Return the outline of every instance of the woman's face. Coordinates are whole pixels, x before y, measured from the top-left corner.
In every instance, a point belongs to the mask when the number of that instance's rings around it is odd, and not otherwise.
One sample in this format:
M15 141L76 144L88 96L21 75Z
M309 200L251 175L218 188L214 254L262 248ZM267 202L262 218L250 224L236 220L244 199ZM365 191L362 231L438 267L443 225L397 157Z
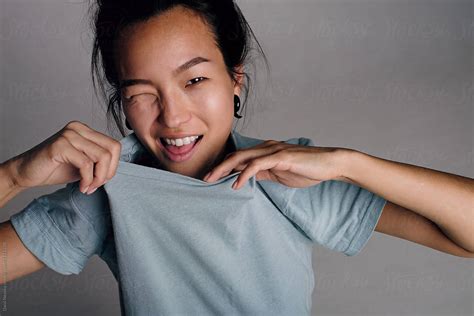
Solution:
M201 179L226 154L228 137L232 128L234 108L234 94L240 95L240 85L235 85L228 73L221 53L214 41L209 27L192 11L179 7L175 7L145 22L141 22L125 28L116 42L117 56L116 61L121 87L122 103L125 115L139 140L159 162L160 168L192 177ZM163 137L173 139L202 135L196 142L182 147L174 146L168 150ZM188 148L192 148L190 154L180 154ZM178 139L176 145L181 143Z

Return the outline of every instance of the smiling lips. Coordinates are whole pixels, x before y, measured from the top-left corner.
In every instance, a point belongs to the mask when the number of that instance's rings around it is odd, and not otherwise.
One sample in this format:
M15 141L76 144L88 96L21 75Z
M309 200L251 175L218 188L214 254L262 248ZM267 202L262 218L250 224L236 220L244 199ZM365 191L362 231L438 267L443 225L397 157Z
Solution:
M179 162L187 160L191 157L200 142L202 138L202 136L201 135L198 139L193 142L192 143L180 146L169 145L165 143L165 144L160 140L162 147L164 147L166 156L171 160L177 162Z

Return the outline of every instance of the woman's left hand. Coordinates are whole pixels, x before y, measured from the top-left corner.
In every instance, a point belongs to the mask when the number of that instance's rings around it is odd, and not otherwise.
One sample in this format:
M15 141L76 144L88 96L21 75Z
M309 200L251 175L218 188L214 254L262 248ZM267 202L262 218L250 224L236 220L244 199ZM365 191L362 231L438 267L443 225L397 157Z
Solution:
M209 182L217 180L235 171L242 171L232 187L237 190L242 187L248 179L255 175L257 181L262 180L269 180L283 184L290 187L301 188L317 184L323 181L332 179L339 180L347 180L341 173L343 159L350 150L345 148L306 146L289 144L284 142L272 140L268 140L256 146L238 150L227 155L224 160L206 175L203 180Z

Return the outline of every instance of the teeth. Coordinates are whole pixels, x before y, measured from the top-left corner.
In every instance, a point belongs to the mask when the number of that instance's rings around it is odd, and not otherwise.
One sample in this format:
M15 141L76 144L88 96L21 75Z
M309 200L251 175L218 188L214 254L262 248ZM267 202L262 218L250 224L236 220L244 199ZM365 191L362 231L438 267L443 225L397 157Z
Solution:
M195 141L199 136L189 136L191 137L187 137L176 139L163 138L166 142L169 145L173 145L179 147L184 145L189 144Z

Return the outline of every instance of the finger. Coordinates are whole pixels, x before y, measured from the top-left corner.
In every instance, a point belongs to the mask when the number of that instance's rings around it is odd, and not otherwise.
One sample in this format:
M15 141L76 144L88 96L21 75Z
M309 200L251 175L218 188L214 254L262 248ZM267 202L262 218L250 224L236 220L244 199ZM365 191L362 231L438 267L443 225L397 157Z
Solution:
M115 174L119 164L119 160L121 152L121 143L112 138L92 130L84 136L89 137L90 132L90 139L101 146L101 147L105 148L110 152L112 156L108 168L106 178L109 181Z
M88 192L91 192L98 187L105 183L108 170L111 161L112 155L109 151L101 147L94 142L88 139L83 137L73 130L68 130L63 133L63 135L70 143L73 146L78 150L83 152L94 162L93 171L93 181L89 184L89 188Z
M84 124L72 125L72 128L82 136L97 144L103 148L107 149L112 155L109 166L108 167L106 179L110 180L115 174L119 164L119 160L121 152L121 143L118 141L108 136L88 127L87 125Z
M255 159L251 162L248 165L240 174L237 178L232 187L237 190L241 188L252 176L256 175L259 171L268 170L277 167L277 166L281 158L277 155L269 155L261 157Z
M219 178L218 179L225 177L230 174L234 172L241 171L248 165L245 163L241 163L233 168L233 169L225 171L224 173L220 174Z
M93 174L94 162L85 154L82 151L78 150L73 146L67 146L62 149L63 162L70 164L78 169L80 174L81 178L79 186L80 187L80 191L84 193L89 187L93 180Z
M219 178L220 177L216 177L216 170L219 171L219 170L224 168L225 164L229 164L231 161L235 159L235 156L248 151L250 149L246 148L248 149L242 149L232 152L228 153L222 160L221 163L216 166L210 171L208 173L204 178L203 180L208 182L213 181ZM269 146L267 142L263 142L253 147L251 149L255 149ZM226 168L227 172L231 171L233 169Z
M251 160L261 156L272 154L287 147L282 143L274 141L269 141L264 144L260 144L257 146L237 151L230 154L228 159L222 162L211 171L205 181L210 182L214 181L222 177L222 175L228 173L234 169L237 165L247 164Z

